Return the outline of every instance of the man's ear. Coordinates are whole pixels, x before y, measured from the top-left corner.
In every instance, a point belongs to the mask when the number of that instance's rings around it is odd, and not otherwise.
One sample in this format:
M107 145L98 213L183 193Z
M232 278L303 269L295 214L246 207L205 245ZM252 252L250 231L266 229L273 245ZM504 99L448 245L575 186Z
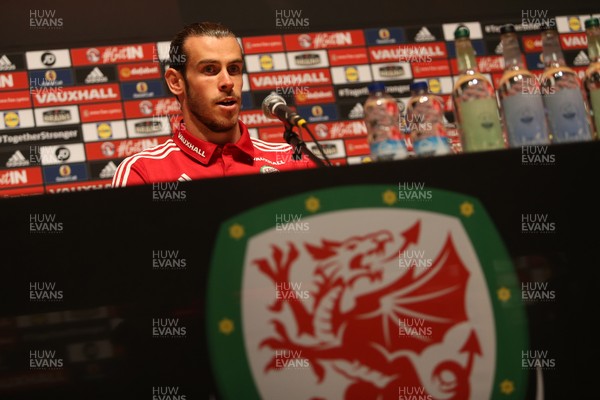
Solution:
M180 72L172 68L168 68L164 75L165 79L170 91L177 97L184 93L185 87L184 78Z

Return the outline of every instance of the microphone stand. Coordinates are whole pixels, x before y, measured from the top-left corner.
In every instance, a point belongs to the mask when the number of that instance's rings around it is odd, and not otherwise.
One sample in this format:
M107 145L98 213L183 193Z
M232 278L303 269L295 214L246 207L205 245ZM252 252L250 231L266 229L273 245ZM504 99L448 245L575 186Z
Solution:
M326 167L326 164L310 150L308 148L306 144L292 129L292 125L286 122L284 123L285 129L284 134L284 138L288 144L292 146L294 150L294 160L300 160L303 153L310 159L319 167Z

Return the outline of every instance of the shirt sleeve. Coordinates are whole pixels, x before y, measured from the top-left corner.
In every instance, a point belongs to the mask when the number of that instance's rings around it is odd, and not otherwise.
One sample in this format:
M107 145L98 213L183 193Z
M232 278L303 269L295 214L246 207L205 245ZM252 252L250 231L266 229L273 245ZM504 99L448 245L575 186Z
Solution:
M114 188L139 185L143 185L147 183L145 175L142 171L142 166L132 156L122 161L119 165L114 174L111 186Z

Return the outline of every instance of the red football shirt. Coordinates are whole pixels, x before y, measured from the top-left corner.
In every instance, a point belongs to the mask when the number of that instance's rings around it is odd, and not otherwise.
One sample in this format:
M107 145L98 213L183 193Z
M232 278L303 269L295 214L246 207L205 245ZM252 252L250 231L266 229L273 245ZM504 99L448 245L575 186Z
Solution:
M174 133L172 138L159 145L128 157L120 163L113 177L112 186L119 187L148 184L160 182L186 181L224 176L274 172L316 167L315 163L304 156L299 160L294 160L292 147L284 143L271 143L250 137L248 129L243 122L239 120L241 136L237 143L228 143L224 145L219 145L196 138L185 128L185 124L181 123Z
M274 172L315 167L314 162L303 156L301 160L294 160L292 147L288 144L276 143L271 143L250 137L247 127L239 120L241 136L237 143L228 143L223 146L201 140L191 135L182 123L176 129L172 138L157 146L132 155L121 162L113 177L112 186L117 187L176 181L187 181L205 178L233 175Z

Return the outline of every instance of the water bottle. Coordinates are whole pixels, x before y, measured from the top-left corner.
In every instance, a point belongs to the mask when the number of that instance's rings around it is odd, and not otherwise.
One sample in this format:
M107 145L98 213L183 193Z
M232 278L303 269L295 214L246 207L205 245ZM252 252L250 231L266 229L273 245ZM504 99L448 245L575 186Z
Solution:
M501 40L505 65L505 69L498 86L498 94L502 107L502 113L508 137L508 142L511 147L517 147L529 145L545 145L550 143L549 132L540 86L535 76L525 67L515 28L511 23L501 27Z
M407 130L410 136L415 154L419 157L437 155L444 155L452 153L449 139L446 132L444 121L444 109L443 100L438 96L428 93L428 84L424 81L415 82L410 85L411 96L408 102L406 114L406 118Z
M600 138L600 20L597 18L592 18L585 21L586 32L588 40L588 53L590 61L590 66L586 69L585 82L586 88L588 92L588 97L590 101L591 111L594 118L596 138Z
M369 95L364 105L365 121L370 149L371 157L373 161L385 161L403 159L408 155L402 132L400 126L400 114L397 102L393 97L385 92L385 84L378 82L368 85Z
M592 140L591 123L587 107L587 97L576 72L566 65L563 53L560 44L557 29L548 25L544 29L541 35L543 52L542 52L545 68L542 77L542 88L543 100L546 107L548 119L552 136L552 142L556 143L585 141Z
M501 149L506 147L504 132L501 125L495 92L492 84L478 69L468 27L460 24L454 33L459 76L454 85L452 96L454 103L455 119L460 131L463 151L468 152Z

